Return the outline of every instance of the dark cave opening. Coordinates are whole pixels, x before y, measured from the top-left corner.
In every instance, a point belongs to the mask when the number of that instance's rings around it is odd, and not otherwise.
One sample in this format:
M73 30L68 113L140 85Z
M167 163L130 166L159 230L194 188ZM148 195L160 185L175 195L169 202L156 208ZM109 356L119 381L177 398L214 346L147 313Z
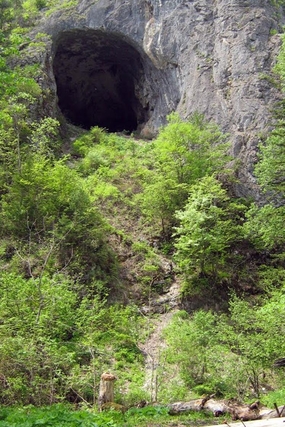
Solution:
M127 131L131 132L137 130L138 126L148 120L148 109L144 108L138 96L139 88L144 77L142 59L138 51L120 36L115 34L92 30L75 30L62 33L56 43L53 64L53 69L57 87L58 105L62 113L69 122L88 130L93 126L100 126L111 132Z

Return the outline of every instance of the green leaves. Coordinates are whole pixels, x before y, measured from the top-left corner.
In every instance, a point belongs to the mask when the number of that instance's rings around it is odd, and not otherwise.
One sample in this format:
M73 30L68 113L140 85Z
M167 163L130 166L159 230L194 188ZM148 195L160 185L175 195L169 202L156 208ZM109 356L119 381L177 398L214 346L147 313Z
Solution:
M174 113L168 117L169 123L160 132L155 144L155 152L157 156L157 165L161 172L174 179L178 184L185 183L189 184L193 183L198 179L206 175L210 175L222 165L224 166L227 159L226 152L227 146L224 142L224 137L219 131L217 127L205 122L202 117L193 116L189 121L182 121L177 114Z
M162 231L164 235L171 234L171 229L175 222L175 211L183 207L187 198L189 189L199 178L218 172L225 164L228 159L226 152L228 146L224 142L224 137L220 132L217 127L205 121L202 116L194 115L189 121L183 121L175 112L168 116L168 124L160 130L159 134L153 145L153 170L144 184L143 192L138 198L144 214L149 221L160 224Z
M77 296L68 289L70 285L65 278L61 277L50 279L46 277L26 280L15 274L2 273L0 278L1 282L0 303L0 335L1 339L0 358L0 372L4 373L8 386L1 389L0 398L2 402L12 403L16 401L31 402L31 395L34 404L40 404L46 402L46 395L50 394L50 403L56 400L56 393L64 393L65 381L65 374L74 362L73 351L65 346L66 339L72 336L74 327L73 312L76 306ZM58 378L61 378L61 383L57 384Z
M77 296L69 290L70 284L63 276L59 276L51 278L45 276L41 278L33 278L26 280L18 275L10 273L1 273L1 283L0 314L2 329L7 334L7 327L12 337L16 332L20 336L31 338L43 334L43 337L54 339L62 339L71 332L73 323L73 311L77 302Z
M190 191L190 195L184 209L177 212L176 216L180 223L175 229L176 242L175 243L176 252L175 257L180 267L184 273L189 276L202 275L209 275L213 284L217 280L222 271L227 269L226 264L230 258L230 247L243 238L243 234L241 225L243 212L246 207L242 204L232 203L226 192L218 181L213 177L209 176L200 180L200 182L192 186Z
M193 390L211 393L215 392L224 396L238 396L242 399L252 394L252 389L257 398L261 393L261 387L277 386L278 379L273 369L273 361L284 354L285 348L281 338L284 331L285 317L284 288L274 292L260 304L254 304L233 296L230 303L228 316L201 310L191 316L184 312L176 313L171 323L165 330L165 337L168 345L168 349L161 359L161 364L166 359L163 368L164 372L168 371L174 365L179 367L179 374L182 381L191 386ZM280 378L282 384L282 376Z
M95 265L88 269L89 273L84 280L91 283L95 279L105 279L104 273L106 258L109 259L108 270L115 265L115 260L112 261L110 251L105 243L104 234L106 227L101 217L94 206L82 180L75 171L66 166L63 160L54 162L40 154L31 154L21 165L21 171L14 175L14 179L7 193L2 199L1 222L2 236L9 237L19 254L19 259L25 260L30 275L42 275L45 270L53 269L56 263L59 269L67 265L71 274L80 277L80 270L89 263Z
M49 427L106 427L104 426L115 427L123 424L117 424L117 421L122 421L123 416L119 414L98 414L87 411L75 411L67 405L56 404L52 406L39 408L41 409L30 406L23 408L11 409L7 414L3 409L0 413L0 427L36 427L38 426Z
M24 279L15 274L2 273L0 279L1 283L0 298L0 372L7 386L0 388L0 402L8 404L17 403L41 405L64 399L71 387L75 393L89 401L96 400L99 375L105 370L115 366L115 362L122 363L125 376L134 364L140 365L141 359L137 344L140 335L141 323L138 310L134 307L109 306L97 298L85 298L81 301L72 283L62 275L55 275L51 278L47 277Z
M143 213L149 221L159 221L160 223L163 234L166 235L174 220L173 215L175 211L185 199L187 192L187 186L184 184L180 184L173 179L162 176L154 176L150 183L145 185L143 193L136 198L139 202Z
M217 127L204 121L203 117L195 115L188 121L182 121L177 113L173 113L168 117L169 123L160 132L155 144L155 150L157 157L158 166L164 174L174 179L178 184L185 183L191 184L196 180L206 175L211 174L223 165L224 166L227 159L226 152L227 146L224 142L224 137L219 131Z
M52 157L59 151L59 142L61 142L59 136L59 121L50 117L46 117L40 121L32 124L32 132L30 138L31 147L33 151L39 154L46 155Z
M285 242L285 232L284 228L285 210L284 206L277 207L272 204L268 204L260 208L253 205L247 214L248 220L245 225L245 230L248 236L255 244L257 248L262 249L266 248L269 249L282 250Z
M255 173L263 190L267 192L270 191L274 193L271 196L277 198L285 194L285 189L285 134L278 126L265 143L260 146L260 159L255 168ZM270 193L267 195L270 196Z

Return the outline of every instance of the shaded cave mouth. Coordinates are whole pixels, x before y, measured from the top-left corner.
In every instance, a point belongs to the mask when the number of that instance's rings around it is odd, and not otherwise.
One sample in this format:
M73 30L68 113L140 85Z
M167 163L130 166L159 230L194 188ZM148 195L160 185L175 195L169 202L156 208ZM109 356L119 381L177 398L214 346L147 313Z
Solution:
M142 57L135 48L118 35L94 30L74 30L61 34L56 44L53 66L53 70L57 87L58 106L68 122L86 129L96 126L103 127L110 132L135 131L149 119L149 109L147 103L143 101L142 89L145 77Z

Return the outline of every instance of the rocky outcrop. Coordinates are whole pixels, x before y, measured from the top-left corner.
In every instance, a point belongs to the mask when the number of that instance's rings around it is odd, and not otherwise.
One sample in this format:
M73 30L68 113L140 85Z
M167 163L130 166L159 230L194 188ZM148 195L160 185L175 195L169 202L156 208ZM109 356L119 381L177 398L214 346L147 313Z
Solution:
M252 171L260 134L266 130L270 121L270 111L279 94L268 78L275 60L280 44L278 33L282 18L282 11L273 7L270 0L79 0L78 7L57 12L47 18L43 18L36 30L51 35L51 40L46 57L48 71L46 75L56 103L66 118L75 124L87 127L98 124L113 130L139 130L147 136L154 134L165 121L166 115L175 109L185 118L197 111L218 123L223 131L227 132L232 141L232 154L241 159L240 184L235 188L238 195L257 195Z

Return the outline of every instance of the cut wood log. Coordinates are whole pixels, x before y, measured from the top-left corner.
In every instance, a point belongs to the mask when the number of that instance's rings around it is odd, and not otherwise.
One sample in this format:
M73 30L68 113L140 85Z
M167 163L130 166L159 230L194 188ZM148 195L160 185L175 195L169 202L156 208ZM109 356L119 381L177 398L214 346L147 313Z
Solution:
M114 402L114 382L117 378L112 374L108 373L103 373L101 376L100 383L99 395L98 402L100 411L101 410L103 410L104 405L108 404L106 403Z

